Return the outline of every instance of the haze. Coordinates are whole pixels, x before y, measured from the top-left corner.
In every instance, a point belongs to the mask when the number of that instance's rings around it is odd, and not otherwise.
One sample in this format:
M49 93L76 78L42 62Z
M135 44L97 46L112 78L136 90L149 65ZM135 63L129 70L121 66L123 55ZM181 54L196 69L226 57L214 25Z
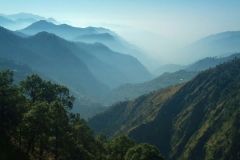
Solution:
M2 13L9 14L20 12L26 12L48 17L52 17L61 22L65 22L73 25L82 27L87 26L99 26L109 28L116 32L132 43L145 50L147 54L162 63L181 63L181 60L177 61L176 58L176 53L174 51L210 34L226 31L240 30L240 9L239 11L240 1L234 0L205 0L199 1L187 0L181 1L173 0L169 1L157 0L123 0L119 1L109 0L73 0L69 1L65 0L9 0L0 0L0 3L5 5L0 5L0 9Z

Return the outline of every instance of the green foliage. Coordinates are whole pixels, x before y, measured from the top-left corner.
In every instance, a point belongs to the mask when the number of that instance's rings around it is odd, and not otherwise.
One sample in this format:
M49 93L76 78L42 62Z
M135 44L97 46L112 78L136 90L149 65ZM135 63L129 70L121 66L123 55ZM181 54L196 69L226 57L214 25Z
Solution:
M123 160L126 153L129 149L135 145L135 143L127 137L125 136L122 136L115 138L107 144L108 160L113 160L111 159L118 160Z
M162 105L155 119L151 122L142 125L135 128L130 132L129 136L139 142L147 142L156 145L160 150L162 154L170 159L185 159L204 160L221 159L219 160L239 159L240 152L238 143L240 135L239 128L239 119L240 111L239 107L240 101L240 59L234 59L234 60L203 72L191 81L187 83L176 93Z
M70 112L74 98L70 94L67 88L42 79L37 75L28 76L27 78L18 85L13 85L13 73L9 71L0 72L0 108L0 159L6 160L4 159L43 160L110 160L123 160L128 150L136 144L134 142L126 137L118 137L109 141L105 138L103 136L95 138L92 132L85 121L81 119L79 114L74 114Z
M165 158L173 160L179 159L210 160L216 159L223 160L240 160L239 142L240 136L240 72L240 59L234 59L232 61L200 73L191 81L174 90L169 89L162 92L159 91L154 93L142 96L132 101L128 101L119 103L103 113L96 116L89 121L90 126L96 131L100 133L107 133L111 136L126 134L137 142L146 142L157 146ZM140 159L137 155L133 155Z
M22 113L20 113L24 111L23 107L24 101L23 95L22 97L19 92L17 87L14 85L13 84L13 73L9 71L2 71L4 72L0 72L0 135L4 136L8 136L9 133L13 131L16 126L18 125L22 115Z
M103 134L107 136L114 136L122 134L125 134L129 132L134 128L138 127L138 126L151 121L155 118L159 110L166 100L173 95L179 90L182 85L178 85L176 86L170 87L165 89L141 96L136 99L132 101L119 102L111 107L106 111L91 118L88 123L93 130L98 133Z
M147 144L141 144L137 145L129 149L126 154L124 160L163 160L163 159L160 154L159 150L155 147L151 145Z
M61 102L64 107L68 108L72 108L74 98L70 95L69 91L66 87L51 83L50 81L45 81L41 79L38 75L31 75L26 78L26 80L22 81L21 84L22 90L26 97L32 101L32 102L39 101L46 101L49 103L56 101Z

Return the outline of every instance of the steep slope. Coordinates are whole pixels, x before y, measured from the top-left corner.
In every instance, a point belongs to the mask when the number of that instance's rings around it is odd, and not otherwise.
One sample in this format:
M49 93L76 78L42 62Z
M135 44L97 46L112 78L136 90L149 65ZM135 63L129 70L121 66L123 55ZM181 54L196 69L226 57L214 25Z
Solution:
M81 42L90 43L101 43L103 44L112 50L129 55L133 56L137 58L142 62L145 62L147 57L136 47L134 45L130 44L114 32L108 29L100 27L88 27L84 28L69 26L71 25L63 24L57 25L48 21L44 20L40 21L36 22L25 28L19 31L25 34L29 35L33 35L43 31L56 34L57 35L68 40Z
M41 73L41 74L58 83L63 84L69 87L77 99L76 104L80 104L81 108L74 108L74 111L80 112L85 119L105 109L99 102L102 98L109 90L109 87L115 87L124 83L132 83L144 81L146 77L150 77L151 76L145 68L133 57L114 52L105 46L98 44L73 43L60 38L55 35L45 32L41 32L36 35L28 37L23 37L17 36L15 32L10 31L0 27L0 57L14 61L17 63L26 64L36 72Z
M117 52L123 53L135 57L140 61L146 66L148 65L148 59L149 57L144 54L139 48L132 44L131 44L121 37L112 31L108 30L102 33L98 33L86 34L79 36L72 40L88 43L101 43L108 47L109 48Z
M235 59L230 62L219 65L215 68L210 69L201 73L192 80L179 88L172 88L140 97L134 101L119 103L103 113L96 116L89 121L90 126L98 133L102 133L111 136L118 134L127 134L132 138L139 142L146 142L156 145L165 156L172 160L179 159L210 160L210 159L231 160L236 160L240 159L239 143L240 135L240 110L239 106L240 102L240 59Z
M75 36L84 37L88 39L87 41L83 40L83 42L89 42L94 43L89 45L82 43L78 43L78 47L82 50L80 51L90 53L93 55L90 59L90 55L84 54L86 55L82 55L76 54L88 62L85 63L90 65L88 66L97 78L112 88L119 86L121 84L132 82L133 83L142 82L150 79L151 77L150 73L146 69L139 61L131 56L126 56L128 55L116 52L110 49L114 48L112 44L108 45L109 47L104 46L99 43L106 44L105 42L111 43L117 40L117 35L111 31L107 29L103 28L90 27L84 28L73 27L66 24L56 25L52 23L43 20L35 23L20 31L25 34L31 35L44 31L55 34L63 38L70 40L75 40ZM120 45L120 40L119 42L115 42ZM134 71L135 76L132 75Z
M32 37L26 38L22 38L17 36L13 33L3 28L0 28L0 57L8 59L13 60L20 63L29 65L33 69L44 74L55 81L68 86L81 94L85 95L96 96L97 94L105 92L107 89L107 87L97 80L89 70L87 66L74 54L68 46L68 42L54 35L46 33L40 33ZM95 89L98 88L98 90Z
M147 123L153 120L156 116L158 112L161 107L160 106L170 97L181 87L181 85L177 85L179 86L170 87L166 89L159 91L154 92L146 95L141 96L138 98L132 101L119 102L119 103L114 105L104 112L95 116L91 119L88 122L90 126L95 132L103 134L109 136L115 136L121 134L127 134L133 129L137 127L142 124Z
M239 145L240 133L240 110L239 106L240 102L240 60L234 60L231 62L220 65L215 68L206 71L200 74L181 88L178 92L162 105L154 121L140 126L131 131L129 135L137 141L146 142L157 145L161 151L163 153L171 159L192 159L196 160L211 159L233 160L240 159Z
M91 70L94 75L104 83L112 88L118 87L120 85L127 83L138 83L146 81L151 79L151 75L143 65L135 58L131 56L113 51L107 47L99 43L92 44L78 43L78 47L83 51L87 52L89 57L85 57L86 63ZM94 58L89 58L90 56L95 57L95 61ZM81 57L82 53L81 55L75 54Z

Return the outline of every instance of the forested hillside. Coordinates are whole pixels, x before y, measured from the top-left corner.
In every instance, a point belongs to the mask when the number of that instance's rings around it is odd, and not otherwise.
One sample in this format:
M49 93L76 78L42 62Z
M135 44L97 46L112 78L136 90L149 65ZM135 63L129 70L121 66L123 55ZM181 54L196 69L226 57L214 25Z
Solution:
M114 106L108 111L92 119L89 123L97 132L107 132L109 136L115 133L122 133L127 134L132 138L139 142L147 142L156 145L165 156L172 160L179 159L209 160L212 159L233 160L240 159L239 153L240 121L239 122L240 112L239 108L240 100L240 59L235 59L229 62L203 72L177 90L175 94L170 94L168 98L163 101L160 99L156 102L153 101L153 105L148 105L153 94L147 95L132 102L127 102ZM152 115L156 114L151 121L146 121L139 126L136 126L136 123L131 123L137 114L133 114L143 103L146 107L143 113L147 113L155 106ZM109 122L117 126L113 127L100 122ZM131 118L125 118L126 113L129 113ZM112 117L108 114L113 112L115 117ZM161 96L162 92L158 92L156 96ZM140 105L129 105L133 103L140 103ZM126 109L128 104L132 109ZM98 124L95 127L94 123ZM126 127L126 124L131 125Z
M157 145L161 151L172 159L235 159L239 159L239 146L238 142L239 138L239 123L240 112L239 107L240 83L240 60L235 60L230 63L224 64L204 72L188 83L183 87L162 106L155 120L147 124L141 126L130 133L130 137L142 142L148 142Z
M15 159L22 160L67 160L71 159L88 160L147 160L151 159L158 160L162 160L159 150L154 146L146 144L138 144L124 136L119 137L109 140L103 137L94 137L92 132L89 128L84 120L80 118L79 114L74 114L70 112L73 104L74 98L66 87L52 83L52 82L43 80L37 75L33 75L29 76L18 85L13 83L13 72L9 71L2 71L0 74L0 144L0 159L3 160Z
M176 93L182 85L178 85L176 86L170 87L162 90L153 92L149 94L143 95L134 100L130 101L126 101L120 102L112 106L104 112L97 115L92 118L88 122L90 126L95 132L103 134L112 137L110 136L115 136L123 134L127 134L133 129L137 127L142 124L147 123L155 119L156 116L161 107L167 99L171 97L174 93Z

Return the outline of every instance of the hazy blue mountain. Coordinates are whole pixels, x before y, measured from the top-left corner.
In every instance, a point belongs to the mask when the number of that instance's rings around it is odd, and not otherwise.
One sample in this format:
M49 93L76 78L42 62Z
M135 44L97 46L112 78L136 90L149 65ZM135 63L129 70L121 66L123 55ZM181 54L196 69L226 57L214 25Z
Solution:
M100 80L105 83L112 88L120 85L126 83L133 83L142 82L150 79L151 77L150 73L146 69L143 65L142 65L133 57L112 51L111 49L105 46L98 43L98 40L102 42L108 39L107 41L113 41L116 37L111 34L109 30L102 28L96 28L92 27L82 28L73 27L65 24L60 25L56 25L52 23L43 20L37 22L22 30L20 32L31 35L37 33L41 31L46 31L52 33L69 40L73 40L76 36L76 35L86 37L97 38L93 43L88 45L83 43L78 43L79 49L81 50L80 54L76 53L83 61L83 58L90 69L96 76ZM91 53L91 55L87 54L82 54L82 52L86 52Z
M59 36L68 40L73 40L78 36L89 35L94 34L98 34L110 32L110 31L104 28L98 27L100 28L92 27L80 28L71 26L66 24L63 24L57 25L48 21L44 20L40 20L21 30L19 31L21 32L29 35L33 35L44 31L55 34Z
M30 67L39 72L43 73L51 78L56 81L66 85L83 94L84 95L95 95L102 92L108 88L97 80L89 70L87 66L72 52L68 45L68 42L54 35L44 32L31 37L26 38L18 37L14 33L3 28L0 28L0 57L5 58L29 65ZM98 88L98 90L95 89Z
M143 53L134 45L129 43L121 37L115 33L111 31L107 30L107 33L106 31L103 33L95 33L82 35L78 36L74 39L72 40L79 41L89 43L101 43L113 50L118 52L133 56L137 58L142 62L146 62L147 55L146 57L144 53Z
M88 66L94 75L104 83L112 88L117 87L120 85L127 83L139 83L145 81L150 80L152 76L150 74L142 64L135 58L131 56L112 51L112 50L105 46L99 43L92 44L78 43L78 47L84 52L84 51L90 53L86 55L76 53L81 59L85 59Z
M112 31L106 30L108 31L106 31L102 33L95 33L78 36L74 39L72 40L88 43L101 43L108 47L109 48L117 52L121 53L135 57L145 66L149 68L151 68L149 63L153 62L152 61L142 50L133 44L131 44L117 34Z
M21 32L17 31L13 32L18 36L24 38L28 37L29 36Z
M230 55L234 53L240 52L240 31L227 31L229 32L216 33L218 34L211 35L197 41L185 48L184 51L182 51L184 55L183 56L189 60L195 60L200 59L206 57L222 56L226 56Z
M68 40L89 43L101 43L103 44L114 51L122 53L133 56L137 58L142 62L146 62L147 61L147 57L138 48L131 44L130 44L118 35L112 31L108 29L100 27L87 27L85 28L75 27L65 24L56 25L56 24L43 20L36 22L29 26L19 31L21 32L28 35L33 35L40 32L45 31L56 34L57 35Z
M166 72L157 77L152 80L144 82L145 83L131 84L126 84L118 87L112 90L111 91L106 97L103 101L108 104L111 104L116 102L130 99L131 100L141 95L149 93L156 90L181 83L186 82L192 79L196 75L200 72L214 67L218 65L232 60L240 57L240 54L234 54L229 56L223 57L208 57L195 62L189 65L183 66L181 66L181 70L174 72ZM169 68L165 70L167 71ZM176 69L178 68L177 66Z
M41 32L36 35L24 38L18 36L14 33L3 28L1 28L0 36L1 44L1 56L5 58L12 59L27 64L32 68L47 75L58 82L63 83L84 95L95 96L96 99L106 93L109 87L116 87L125 83L131 83L142 82L151 78L151 76L147 70L134 58L130 56L114 52L102 44L92 44L76 43L70 42L56 36L56 35L45 32ZM12 53L10 54L3 54L5 53Z
M2 26L9 29L14 30L25 28L27 26L40 20L45 20L54 23L58 23L55 19L51 18L47 18L40 16L29 13L18 13L16 14L12 14L8 15L4 14L0 14L0 26Z
M76 38L76 41L80 41L92 43L109 41L113 41L115 38L114 36L109 33L96 33L92 34L87 34L81 35Z

